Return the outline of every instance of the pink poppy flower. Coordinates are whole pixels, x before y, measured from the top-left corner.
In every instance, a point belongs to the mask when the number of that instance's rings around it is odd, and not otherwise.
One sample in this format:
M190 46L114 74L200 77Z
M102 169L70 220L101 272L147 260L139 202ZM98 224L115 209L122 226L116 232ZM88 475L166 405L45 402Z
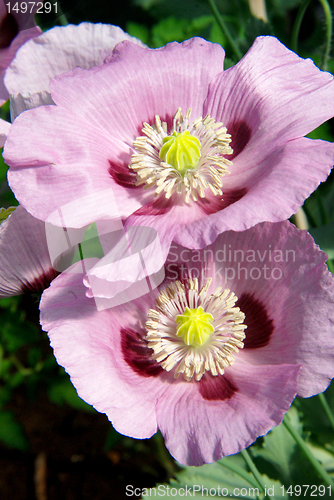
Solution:
M191 250L173 243L165 267L166 276L162 286L139 298L109 309L98 311L93 298L88 297L80 273L62 273L43 294L40 307L42 328L48 332L56 358L69 374L80 396L99 411L105 413L119 432L135 438L149 438L160 428L170 453L182 464L197 465L218 460L225 455L237 453L280 422L295 396L308 397L325 390L334 374L334 308L334 279L325 265L326 255L321 252L307 232L298 230L287 221L275 224L263 223L243 232L228 231L220 235L212 245L202 250Z
M144 46L140 41L126 33L117 26L87 23L82 23L78 26L70 25L63 27L56 27L25 43L18 51L14 59L6 70L4 81L6 98L11 95L11 116L13 121L22 111L48 104L54 104L49 92L49 82L55 76L71 70L77 67L88 68L102 63L106 56L110 54L115 45L119 42L125 40L130 40L134 43ZM0 119L0 146L3 146L9 131L10 123Z
M30 12L30 8L25 12L24 6L20 5L27 2L8 1L0 0L0 106L9 98L9 94L3 82L4 76L7 68L15 56L16 53L21 46L30 39L39 35L43 32L37 27L34 18L37 7ZM10 10L8 10L8 4L10 4ZM13 9L14 5L18 8Z
M151 226L157 230L163 247L167 249L172 240L196 249L211 243L224 230L243 230L263 221L285 220L301 206L306 197L326 178L334 162L334 145L328 142L311 140L303 136L334 115L334 84L332 75L320 71L311 60L302 60L273 37L259 37L241 62L223 72L224 50L219 46L197 38L179 44L173 43L159 49L149 49L127 42L119 43L105 64L87 70L77 69L50 82L51 97L57 106L47 106L24 113L15 122L5 149L5 160L10 165L9 183L20 203L34 216L52 223L57 219L60 208L75 199L96 195L96 207L83 222L80 211L73 211L68 224L72 227L89 224L102 215L98 200L100 191L112 188L117 204L115 211L128 225ZM112 218L114 214L107 211L104 218Z

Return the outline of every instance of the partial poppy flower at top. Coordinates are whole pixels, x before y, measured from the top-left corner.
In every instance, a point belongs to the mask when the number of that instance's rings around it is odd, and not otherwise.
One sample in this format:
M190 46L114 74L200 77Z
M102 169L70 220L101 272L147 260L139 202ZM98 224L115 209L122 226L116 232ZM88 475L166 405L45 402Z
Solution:
M49 85L54 104L24 113L15 122L6 145L4 156L9 166L9 183L20 203L37 218L54 222L61 208L75 198L80 199L112 187L117 204L114 211L129 225L154 226L167 253L171 240L195 249L213 243L218 234L226 230L243 230L263 221L277 221L286 219L302 205L304 200L327 176L334 162L334 145L325 141L307 139L303 136L334 115L334 83L331 75L318 69L311 60L303 60L273 37L259 37L240 63L223 72L224 49L197 37L182 43L171 43L160 49L148 49L125 41L117 45L105 63L87 70L79 69L55 78ZM91 223L102 215L98 205L84 222L79 211L73 211L69 224L73 227ZM114 215L109 212L104 217L109 220Z
M88 68L102 63L106 56L110 54L115 45L122 40L128 40L143 45L138 39L132 37L116 26L103 24L82 23L78 25L70 25L63 27L58 26L49 30L38 37L28 41L18 50L14 59L5 71L4 84L6 99L10 94L11 100L11 119L16 118L22 111L47 104L53 104L49 91L49 82L54 77L77 67ZM3 145L11 125L3 120L0 123L0 137Z
M112 51L116 44L124 40L128 40L140 45L144 46L141 41L129 35L117 26L105 24L96 24L84 22L78 25L57 26L45 32L41 36L26 43L18 52L6 72L5 79L5 85L10 95L16 117L21 110L23 101L26 105L24 109L30 109L32 98L35 94L48 93L50 80L55 77L78 67L86 69L101 64ZM44 104L52 104L52 98L45 98Z
M86 68L102 63L106 56L110 54L116 43L126 39L142 45L140 41L132 37L116 26L100 24L84 23L77 26L56 27L27 42L18 51L15 58L6 71L6 90L11 96L12 119L24 110L52 103L49 91L49 83L52 77L80 66ZM74 253L72 248L54 269L50 257L50 241L47 245L44 222L33 217L19 206L8 220L2 223L0 230L0 297L20 294L29 291L42 292L54 277L58 275L58 271L70 264L69 257ZM10 129L10 123L0 119L0 146L2 146Z
M0 106L9 98L9 94L4 84L3 79L7 68L15 56L16 53L23 44L32 38L40 35L43 31L36 25L34 17L38 6L28 5L27 2L10 0L11 1L0 0Z
M135 438L150 438L159 428L171 453L181 464L196 465L215 461L226 455L237 453L280 422L296 396L309 397L325 390L334 374L334 308L334 280L325 263L326 255L320 251L309 234L286 222L273 224L263 223L243 232L224 231L212 245L200 250L191 250L173 243L165 265L166 278L162 284L139 298L115 307L98 311L93 297L88 297L79 268L60 274L43 294L40 306L42 328L48 332L57 361L64 366L80 396L99 411L106 413L117 431ZM84 261L89 267L94 263Z
M15 56L18 49L28 40L42 33L41 29L37 27L34 18L36 9L27 10L27 2L17 2L0 0L0 106L8 100L9 94L4 84L4 76L7 68ZM0 118L0 148L4 145L5 140L10 128L10 123ZM26 9L21 8L21 3L25 5ZM13 10L14 5L16 6Z

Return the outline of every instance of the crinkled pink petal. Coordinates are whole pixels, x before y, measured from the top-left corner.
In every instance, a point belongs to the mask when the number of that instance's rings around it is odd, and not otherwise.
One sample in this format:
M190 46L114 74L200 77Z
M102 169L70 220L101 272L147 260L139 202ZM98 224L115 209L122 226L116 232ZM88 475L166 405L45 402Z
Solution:
M40 218L59 226L58 217L59 210L66 210L66 206L71 203L75 205L67 214L66 223L67 227L82 227L102 218L125 218L143 204L134 194L144 196L141 192L125 189L114 182L109 172L108 151L110 156L121 150L119 143L107 134L99 127L55 106L42 106L42 107L24 112L15 121L15 136L10 133L6 142L6 161L18 167L8 174L8 182L26 209L34 215L38 213ZM83 221L83 213L79 206L86 203L86 196L93 206ZM110 204L100 205L101 191L110 190ZM95 203L91 200L95 195Z
M7 136L9 132L11 125L10 123L2 119L0 119L0 147L3 147L4 144Z
M274 37L258 37L250 49L240 62L215 78L211 83L204 110L229 127L238 123L249 128L250 136L247 146L254 154L252 165L289 140L304 136L334 115L334 79L330 73L320 71L310 59L303 59L289 50Z
M165 439L166 446L175 459L186 465L201 465L219 460L223 456L237 453L255 441L257 437L265 434L274 426L278 425L282 420L284 414L289 408L297 390L297 382L300 366L284 364L277 366L248 366L239 364L237 369L233 370L233 383L238 389L233 396L222 401L209 401L204 399L199 392L195 384L185 382L172 384L168 390L160 397L156 408L158 425Z
M102 63L119 41L128 40L143 46L140 41L126 33L120 27L104 24L82 23L78 25L69 25L65 27L56 27L44 33L39 37L28 42L18 51L14 60L6 71L5 84L10 94L17 94L23 92L35 93L49 90L49 82L54 77L78 67L87 69Z
M263 221L277 222L288 218L292 213L296 213L305 200L317 187L321 181L325 181L334 163L334 144L325 141L300 138L289 142L274 151L260 163L248 170L243 170L239 176L237 172L238 165L246 165L251 151L245 150L235 159L232 168L233 178L226 177L227 190L237 187L244 188L245 194L239 199L222 210L207 217L183 226L174 237L179 244L194 248L203 247L213 242L220 233L230 229L241 231Z
M148 310L148 304L153 304L153 299L147 296L141 299L139 306L134 302L108 310L98 312L94 300L87 298L82 280L84 275L71 270L61 274L43 294L40 307L42 328L48 331L57 361L66 368L80 396L99 411L105 412L117 430L136 438L148 438L157 431L155 408L156 401L166 389L166 380L162 378L140 376L131 369L122 356L120 329L130 327L138 328L138 318L143 317L143 309Z
M81 116L87 117L94 122L97 121L110 134L130 146L139 134L144 122L153 122L156 114L170 122L179 107L185 112L191 107L194 120L203 114L203 104L207 94L209 84L213 77L223 70L224 50L218 45L209 43L202 39L194 38L181 44L171 43L160 49L146 49L128 42L122 42L116 46L108 64L94 68L89 71L77 70L54 80L50 85L53 100L59 106L64 107ZM124 152L129 152L127 147Z
M17 207L15 211L0 225L0 297L5 297L13 295L19 295L25 292L31 291L40 292L48 286L51 280L55 278L58 274L51 265L45 233L45 223L34 218L21 207Z

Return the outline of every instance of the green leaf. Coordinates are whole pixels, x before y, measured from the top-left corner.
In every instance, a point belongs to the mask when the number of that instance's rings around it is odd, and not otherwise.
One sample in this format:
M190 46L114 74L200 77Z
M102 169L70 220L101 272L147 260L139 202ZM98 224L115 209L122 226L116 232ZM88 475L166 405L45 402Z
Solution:
M82 400L78 395L75 389L70 380L67 376L63 376L62 378L54 381L51 385L48 390L48 396L51 401L56 404L61 405L66 404L76 409L85 411L90 412L96 412L93 408Z
M117 432L113 427L112 427L111 426L108 432L104 446L104 451L106 452L114 448L117 443L122 439L122 435Z
M148 44L149 36L149 31L147 27L145 25L133 22L128 22L126 26L126 29L127 33L134 37L141 40L143 43Z
M29 444L24 434L23 430L21 426L16 420L13 413L9 411L2 411L0 414L0 441L8 447L11 448L15 448L20 450L25 451L29 449Z
M309 231L315 240L315 241L320 247L328 256L332 260L334 257L334 221L330 222L330 223L320 227L315 228L311 228Z
M25 314L21 312L22 313L13 312L7 309L6 309L1 312L1 320L0 341L2 345L9 353L13 353L18 350L22 346L31 343L39 339L38 331L37 327L25 319Z
M292 437L285 427L281 424L270 431L263 439L262 447L252 447L252 454L256 461L256 465L260 470L264 470L276 479L280 479L284 485L295 484L317 484L319 480L318 476L314 472L313 468ZM290 421L293 426L302 437L303 434L303 427L297 409L293 406L288 413Z
M260 457L274 466L277 470L284 483L287 484L291 483L291 460L297 449L297 446L294 440L282 424L271 430L263 439L263 444L261 448L253 448L253 456L258 458ZM289 415L294 425L301 434L302 431L302 426L299 421L297 412L295 409L291 409Z
M224 497L249 499L253 500L262 496L252 474L245 469L245 465L243 459L237 455L236 456L226 457L216 463L200 466L202 467L186 467L176 475L176 479L172 479L169 485L163 484L157 486L143 493L142 498L144 499L152 497L160 492L161 497L163 492L167 495L168 488L171 497L178 500L191 496L195 498L201 498L205 497L214 498L220 498ZM263 481L267 489L267 493L274 493L269 497L282 499L287 497L281 495L281 483L278 481L274 481L263 475Z
M311 226L316 227L325 225L334 220L334 171L333 169L330 175L325 182L321 184L318 188L304 203L304 209Z
M189 21L185 19L179 19L172 17L167 17L169 18L163 19L152 28L152 43L154 47L159 47L163 46L167 43L174 41L180 42L184 40L188 29Z

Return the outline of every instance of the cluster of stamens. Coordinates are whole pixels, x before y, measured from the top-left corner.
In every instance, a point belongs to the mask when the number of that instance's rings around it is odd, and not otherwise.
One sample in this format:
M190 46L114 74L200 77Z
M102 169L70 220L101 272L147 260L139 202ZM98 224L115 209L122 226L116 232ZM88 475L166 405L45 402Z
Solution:
M136 185L155 189L155 195L159 195L164 191L166 198L170 198L174 192L184 195L184 199L188 204L191 198L195 201L205 197L205 189L210 189L214 195L222 195L222 176L230 172L227 167L232 163L223 156L231 154L233 151L229 145L231 138L223 124L214 120L208 114L204 119L201 117L190 123L191 108L184 117L179 107L174 117L172 129L168 132L166 122L161 122L160 117L156 114L154 126L144 123L142 131L144 135L139 137L134 141L133 146L136 152L132 156L129 167L137 173L137 180Z
M211 294L207 293L212 280L211 277L199 291L198 279L188 279L187 287L179 281L172 282L169 287L162 291L156 301L156 309L150 309L146 324L148 345L153 351L152 357L168 372L174 369L175 379L182 373L185 380L190 381L194 378L198 382L206 371L215 376L224 374L225 368L232 364L235 359L234 354L243 348L244 332L246 327L243 323L245 316L235 304L237 300L236 294L227 289L218 288Z

